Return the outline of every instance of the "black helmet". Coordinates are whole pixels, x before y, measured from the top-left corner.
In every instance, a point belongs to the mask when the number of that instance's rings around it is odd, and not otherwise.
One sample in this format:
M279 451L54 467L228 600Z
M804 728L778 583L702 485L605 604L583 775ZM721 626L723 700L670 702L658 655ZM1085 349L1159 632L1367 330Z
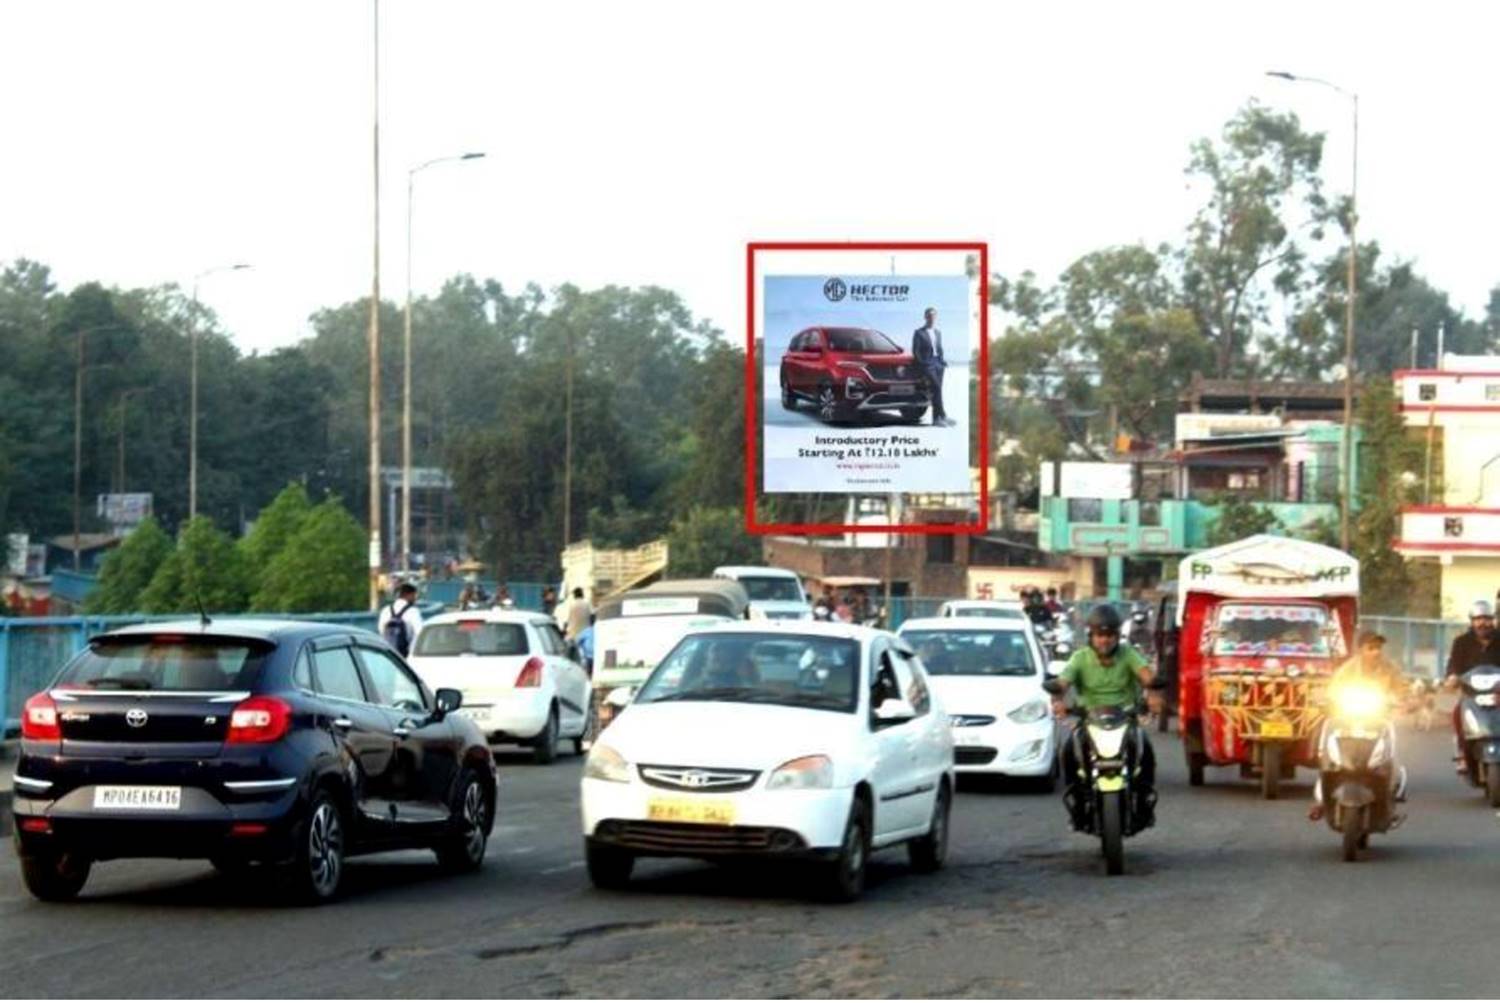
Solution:
M1095 607L1088 616L1087 627L1090 633L1099 630L1111 631L1118 633L1121 627L1122 619L1117 609L1111 604L1104 603Z

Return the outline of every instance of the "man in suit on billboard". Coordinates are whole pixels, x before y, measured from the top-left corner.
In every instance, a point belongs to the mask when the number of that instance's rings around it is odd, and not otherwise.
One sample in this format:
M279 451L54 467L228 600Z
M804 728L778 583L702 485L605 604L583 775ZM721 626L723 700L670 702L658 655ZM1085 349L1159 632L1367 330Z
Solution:
M943 405L942 388L946 363L942 345L941 332L936 326L937 310L930 307L924 312L925 324L914 332L912 354L928 385L932 403L933 417L932 424L936 426L950 426L955 423L947 417Z

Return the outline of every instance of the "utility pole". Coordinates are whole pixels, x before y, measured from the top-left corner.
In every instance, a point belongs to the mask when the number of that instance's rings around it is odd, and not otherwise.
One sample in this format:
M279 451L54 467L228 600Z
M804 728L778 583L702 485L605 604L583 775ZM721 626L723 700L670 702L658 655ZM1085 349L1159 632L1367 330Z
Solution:
M567 330L567 337L565 371L565 455L563 517L563 550L571 544L572 448L573 404L573 365L574 343L573 332L571 322Z
M81 570L80 540L81 520L81 449L82 395L84 364L84 348L86 332L80 331L77 335L77 353L75 379L74 436L73 507L73 569L76 573Z
M379 0L373 0L373 230L373 261L368 340L369 394L369 472L368 476L369 586L370 609L378 609L380 602L379 578L382 561L380 475L380 356L379 333L380 283L380 235L379 50Z

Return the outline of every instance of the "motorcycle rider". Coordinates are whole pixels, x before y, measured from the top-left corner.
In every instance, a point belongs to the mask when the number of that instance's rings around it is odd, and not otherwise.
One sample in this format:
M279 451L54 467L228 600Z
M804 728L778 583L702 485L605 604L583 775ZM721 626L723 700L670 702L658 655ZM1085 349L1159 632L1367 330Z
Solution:
M1047 605L1040 590L1034 588L1026 594L1023 607L1025 613L1037 629L1049 629L1054 626L1056 618L1054 614Z
M1469 609L1471 629L1454 639L1446 667L1444 686L1455 690L1459 685L1459 677L1478 665L1500 665L1500 634L1497 634L1494 610L1489 602L1481 599L1474 602ZM1452 718L1457 748L1455 758L1457 773L1467 773L1467 764L1464 755L1464 741L1460 708L1463 701L1457 701L1454 706Z
M1357 643L1357 652L1343 663L1330 678L1328 686L1330 692L1334 692L1341 686L1353 683L1370 683L1382 689L1393 706L1398 704L1406 688L1405 679L1400 669L1384 654L1385 637L1377 632L1368 630L1360 632ZM1386 740L1390 743L1393 778L1396 782L1396 801L1404 801L1406 796L1406 772L1396 761L1394 728L1388 724ZM1320 776L1313 789L1313 804L1309 812L1309 818L1314 821L1321 819L1324 808Z
M1076 650L1057 679L1061 689L1053 696L1053 712L1060 719L1068 714L1063 698L1069 686L1077 690L1079 703L1086 710L1102 707L1136 708L1142 693L1155 680L1151 664L1136 649L1121 641L1121 617L1115 606L1105 603L1093 608L1087 620L1088 645ZM1137 800L1135 810L1143 829L1154 824L1155 792L1154 788L1155 756L1148 737L1140 730L1143 747L1138 769L1138 782L1133 788ZM1071 732L1061 746L1063 775L1076 791L1080 785L1075 735ZM1161 713L1162 701L1160 693L1152 689L1147 696L1151 713Z

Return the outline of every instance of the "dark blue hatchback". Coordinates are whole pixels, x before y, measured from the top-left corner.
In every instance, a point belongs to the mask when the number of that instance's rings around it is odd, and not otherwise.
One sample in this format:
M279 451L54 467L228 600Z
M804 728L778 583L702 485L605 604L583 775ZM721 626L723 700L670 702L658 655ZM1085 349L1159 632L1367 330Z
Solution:
M296 897L320 902L336 895L348 855L398 849L432 848L443 867L461 872L480 868L495 815L496 775L488 745L475 724L454 713L462 698L456 689L430 693L402 659L375 635L345 627L307 622L235 620L141 625L101 635L67 665L49 688L28 700L23 711L21 752L14 780L15 840L25 882L37 898L63 901L79 894L95 861L136 857L206 858L226 872L273 864Z

